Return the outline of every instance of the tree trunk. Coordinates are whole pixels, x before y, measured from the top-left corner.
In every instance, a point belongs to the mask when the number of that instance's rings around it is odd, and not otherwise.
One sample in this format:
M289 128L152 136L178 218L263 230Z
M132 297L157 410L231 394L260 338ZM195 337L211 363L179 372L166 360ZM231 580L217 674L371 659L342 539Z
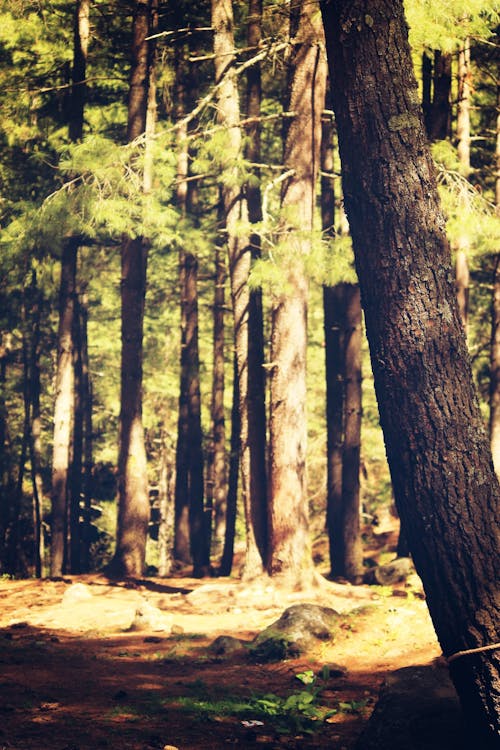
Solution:
M90 369L88 346L88 304L87 293L83 291L80 304L81 328L82 374L81 383L81 407L83 415L83 429L84 433L83 448L83 465L82 488L83 510L82 545L82 572L89 572L90 568L91 515L92 493L93 447L93 416L92 409L93 405L92 384Z
M307 309L308 286L305 262L311 248L316 180L319 169L321 134L321 115L324 105L326 65L321 53L321 30L316 7L300 1L291 3L290 35L292 42L291 69L288 110L296 115L289 122L284 145L284 167L293 172L284 183L281 198L283 221L280 240L283 244L283 265L284 289L276 293L272 303L270 425L270 549L268 571L287 585L306 586L312 582L313 570L309 533L309 519L306 479L306 446L307 440L306 389Z
M268 509L267 504L266 423L265 384L264 355L263 306L261 289L251 289L249 294L248 331L248 439L250 450L250 485L252 524L255 531L256 542L265 566L268 556ZM259 164L261 160L261 128L260 121L262 92L260 63L251 66L247 72L247 86L246 97L248 125L246 130L247 142L245 156L250 164ZM247 44L251 55L256 53L262 43L262 0L249 0L248 11ZM254 166L252 179L247 183L246 189L249 223L254 224L262 221L262 203L260 185L260 169ZM255 260L261 257L261 245L260 236L253 231L249 238L251 258Z
M159 522L158 541L159 559L158 572L160 576L165 577L171 573L173 561L175 518L175 453L166 435L163 435L161 446L159 490L159 507L160 515Z
M457 150L461 174L468 179L471 170L470 155L470 124L471 90L470 45L468 39L459 53L458 72L457 140ZM468 258L470 250L469 224L465 221L455 249L455 272L459 310L466 335L468 330L469 292L469 280L470 276Z
M234 363L233 388L233 396L231 416L231 438L226 517L226 523L223 554L219 571L219 576L230 576L233 563L237 512L238 484L241 451L240 450L240 402L238 390L239 382L237 375L237 365L235 356Z
M44 549L44 536L42 524L43 518L43 484L40 470L41 464L41 436L42 432L41 423L40 394L41 390L40 381L40 329L41 307L41 294L37 287L36 277L33 273L32 288L34 297L32 311L32 333L30 359L31 426L30 451L31 476L33 496L34 559L35 563L35 576L40 579L43 575Z
M142 383L143 327L148 248L148 240L142 237L124 237L122 241L121 258L121 368L120 425L118 467L118 512L116 550L108 569L111 574L121 577L136 577L143 575L150 510L147 471L147 464L142 417ZM153 23L155 6L151 0L137 0L135 7L132 34L132 63L129 88L127 138L131 142L146 132L151 72L154 60L154 42L148 42L148 36L154 27ZM144 170L144 189L146 190L149 176Z
M336 350L329 352L331 360L335 359L334 371L328 372L327 391L334 391L332 408L336 428L333 436L337 441L332 459L336 459L334 469L340 462L340 488L337 480L328 509L328 524L330 543L331 578L343 578L357 583L362 573L363 560L360 527L360 488L359 483L361 415L361 305L358 284L340 283L330 290L325 307L325 328L330 329L330 337L335 338Z
M491 303L491 334L490 357L490 415L489 424L490 440L494 464L497 476L500 476L500 254L497 254L494 265L492 298ZM500 217L500 86L497 90L497 104L498 108L496 138L496 179L495 184L496 214Z
M83 135L84 117L84 110L86 98L86 70L90 28L89 24L90 6L90 0L77 0L75 7L74 40L73 52L72 83L69 107L69 137L72 142L80 141Z
M238 87L234 69L235 51L232 2L228 0L212 0L212 25L214 32L214 56L215 82L217 86L217 107L219 124L225 127L227 132L226 159L228 166L221 182L221 190L224 209L224 226L220 228L227 242L229 271L234 324L234 335L237 369L240 416L240 445L241 495L245 513L246 535L246 551L244 577L253 578L263 573L265 553L259 531L254 525L256 499L252 494L253 485L251 477L252 453L249 431L249 373L248 354L249 348L248 331L249 297L248 281L251 256L249 244L238 230L238 222L246 217L246 203L243 198L237 164L242 152L242 136L239 124L240 114Z
M176 456L175 525L174 556L181 563L193 563L194 575L200 576L208 572L210 561L210 541L211 523L207 523L204 506L202 429L201 424L200 373L198 335L198 306L197 273L198 264L195 255L179 247L179 277L181 320L181 351L179 405ZM189 162L187 127L182 121L186 108L185 69L183 57L179 55L176 59L176 117L179 122L178 131L180 143L177 162L177 182L176 201L182 216L186 217L192 204L196 186L192 182L188 182Z
M225 372L224 314L225 296L226 268L220 243L216 241L215 256L215 280L213 316L213 371L211 417L211 434L210 449L207 464L207 473L208 477L206 494L207 504L207 509L211 509L214 517L214 537L217 544L223 545L225 533L227 498L226 434L224 406Z
M64 572L66 563L67 511L68 489L74 394L73 349L73 331L75 308L75 293L78 241L70 238L64 243L61 267L61 274L59 304L59 319L57 353L57 365L55 391L52 477L51 532L51 576L60 576Z
M84 415L82 397L82 384L83 374L81 317L79 295L75 294L75 311L73 329L73 361L74 375L73 434L71 463L68 489L69 521L68 527L69 533L69 573L81 573L81 548L80 507L82 490L83 451L84 429Z
M469 356L457 305L451 262L437 190L433 164L427 144L412 65L403 8L401 0L340 0L332 4L326 0L322 4L342 165L345 204L353 238L377 396L396 501L417 570L424 583L428 606L471 730L471 741L484 747L497 747L500 733L500 654L493 649L451 658L466 649L484 649L498 642L499 499L500 492L474 386Z
M428 128L429 139L433 141L440 140L444 140L450 136L451 132L451 94L452 72L452 58L450 53L446 53L439 51L434 51L434 58L433 87L433 95Z

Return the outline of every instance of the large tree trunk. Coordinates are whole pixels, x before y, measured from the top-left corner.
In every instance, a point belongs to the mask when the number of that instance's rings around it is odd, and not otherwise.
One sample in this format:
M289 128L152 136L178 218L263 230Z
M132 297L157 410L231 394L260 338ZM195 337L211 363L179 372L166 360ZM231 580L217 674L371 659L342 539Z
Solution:
M491 305L491 334L490 357L490 418L489 422L490 440L494 464L497 476L500 476L500 254L496 255L494 266L493 281L493 289ZM500 218L500 85L497 89L497 106L496 143L496 167L495 200L496 213Z
M122 241L121 258L121 366L120 425L118 467L118 512L116 550L109 567L109 573L122 577L141 576L144 568L148 527L150 512L146 455L142 417L142 382L143 328L148 248L148 240L142 237L124 237ZM150 0L137 0L135 8L132 35L132 62L129 91L127 135L129 143L146 132L150 79L154 56L154 42L148 42L148 36L153 28L154 3ZM145 191L150 180L145 171L144 178Z
M61 576L66 562L67 516L67 503L74 395L73 348L73 331L75 307L75 293L78 241L70 238L64 243L61 265L61 274L59 304L59 318L55 394L52 478L51 533L51 576Z
M334 3L322 2L342 165L345 204L353 238L378 403L396 501L417 569L423 581L432 619L471 728L471 741L482 747L497 747L500 734L500 653L487 647L498 643L499 600L498 587L500 521L498 512L500 492L474 386L464 332L459 316L449 249L413 71L403 8L401 0L339 0ZM455 656L467 649L486 649L475 653Z
M306 479L307 422L306 417L306 369L308 289L306 259L311 249L316 181L319 169L321 134L321 114L324 106L326 64L321 52L321 29L316 6L300 1L291 3L290 34L292 42L290 87L288 110L296 115L290 120L284 146L284 166L292 173L284 183L281 198L283 221L280 240L283 244L283 272L284 288L275 294L272 305L270 422L270 548L268 570L270 574L293 586L309 585L314 577L310 545L308 502Z
M244 576L251 579L263 573L265 552L258 529L254 525L256 499L252 494L253 485L251 476L252 454L249 431L249 375L248 354L249 346L248 333L249 295L248 280L250 269L251 254L249 245L238 230L238 222L246 217L246 206L239 182L237 162L242 152L242 136L239 124L240 114L238 87L234 69L235 53L233 10L231 0L212 0L212 26L214 30L214 56L215 80L217 87L217 106L219 123L225 127L227 132L226 153L227 168L221 186L222 199L224 208L224 225L221 229L227 241L229 273L234 321L234 335L237 369L240 417L240 446L241 494L245 513L246 533L246 552Z

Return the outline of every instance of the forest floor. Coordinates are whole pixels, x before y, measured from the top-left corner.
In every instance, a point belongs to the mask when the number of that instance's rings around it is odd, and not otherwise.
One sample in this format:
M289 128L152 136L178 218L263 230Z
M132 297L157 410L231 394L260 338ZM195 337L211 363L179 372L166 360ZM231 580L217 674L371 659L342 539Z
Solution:
M339 584L327 581L306 592L279 591L270 581L246 583L235 578L193 579L185 575L167 579L149 578L134 582L113 582L101 575L71 576L58 580L0 580L0 749L5 750L176 750L221 750L227 747L258 748L322 748L351 750L371 713L384 677L397 668L431 663L440 653L417 575L390 587ZM333 608L342 615L333 638L301 658L262 664L253 663L240 653L220 658L209 647L219 634L249 640L276 620L289 605L312 602Z

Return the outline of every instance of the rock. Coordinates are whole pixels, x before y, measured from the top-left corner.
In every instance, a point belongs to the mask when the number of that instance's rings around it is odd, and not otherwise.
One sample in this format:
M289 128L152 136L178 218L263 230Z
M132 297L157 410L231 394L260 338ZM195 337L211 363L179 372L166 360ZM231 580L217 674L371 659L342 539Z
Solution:
M173 623L173 619L171 615L163 612L145 601L136 609L134 618L129 628L130 631L139 631L146 630L171 632Z
M251 657L257 661L276 661L290 657L295 657L305 652L321 641L329 640L333 635L333 630L340 616L335 610L313 604L305 603L291 606L284 611L280 618L255 637L250 649Z
M414 570L411 558L398 558L390 563L372 568L365 573L363 577L363 581L368 584L389 585L405 580Z
M241 653L245 651L248 645L248 641L245 641L232 636L227 636L223 635L216 638L208 647L209 652L217 656L233 655L237 653Z
M71 585L64 593L62 599L62 604L73 604L90 600L93 596L88 587L82 583L77 583Z
M400 750L466 750L464 739L464 725L457 696L446 667L432 665L419 667L408 667L397 670L388 676L381 690L378 702L369 721L355 746L355 750L379 750L389 748Z

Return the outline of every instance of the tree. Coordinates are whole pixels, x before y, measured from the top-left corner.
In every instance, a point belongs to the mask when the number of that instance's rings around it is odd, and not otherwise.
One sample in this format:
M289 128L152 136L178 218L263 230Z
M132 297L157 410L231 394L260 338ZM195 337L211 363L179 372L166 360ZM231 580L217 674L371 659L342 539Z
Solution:
M316 183L319 167L321 135L321 114L323 109L326 78L326 64L321 49L321 28L317 6L299 0L290 4L290 34L291 48L288 111L294 114L288 122L284 144L284 166L286 170L281 196L282 225L279 239L283 278L282 288L274 294L272 302L271 342L269 468L270 546L268 569L270 575L292 585L308 585L312 578L312 559L309 536L309 519L306 477L306 365L308 289L306 259L311 250Z
M323 2L322 6L342 166L344 198L354 245L381 421L396 501L415 564L424 584L429 610L471 729L471 738L483 747L497 747L500 730L500 667L497 626L499 615L497 580L500 558L499 484L493 469L489 445L479 409L465 337L458 310L445 226L439 203L433 164L429 153L412 65L403 6L399 0Z
M119 492L116 549L108 570L115 576L141 576L144 570L147 534L150 512L146 455L142 417L142 383L143 327L148 247L148 238L125 236L122 241L121 256L121 339L122 343L119 452L118 463L118 486ZM127 140L130 144L146 132L151 73L154 56L154 42L147 40L154 26L155 0L138 0L135 7L132 35L132 62L128 106ZM150 178L145 173L145 187Z
M224 215L220 230L226 239L234 326L234 338L236 355L240 417L240 449L241 493L245 516L246 540L245 577L252 578L263 573L265 552L259 529L254 526L256 497L252 495L253 486L251 476L252 452L249 429L249 375L248 362L249 340L248 335L249 295L248 281L250 269L251 254L248 242L238 230L238 223L247 219L247 209L241 186L238 163L242 155L242 135L239 123L240 117L239 97L236 74L234 67L235 59L234 24L232 2L228 0L212 0L212 24L214 31L214 59L217 108L219 125L225 129L227 139L224 156L224 173L220 188Z

